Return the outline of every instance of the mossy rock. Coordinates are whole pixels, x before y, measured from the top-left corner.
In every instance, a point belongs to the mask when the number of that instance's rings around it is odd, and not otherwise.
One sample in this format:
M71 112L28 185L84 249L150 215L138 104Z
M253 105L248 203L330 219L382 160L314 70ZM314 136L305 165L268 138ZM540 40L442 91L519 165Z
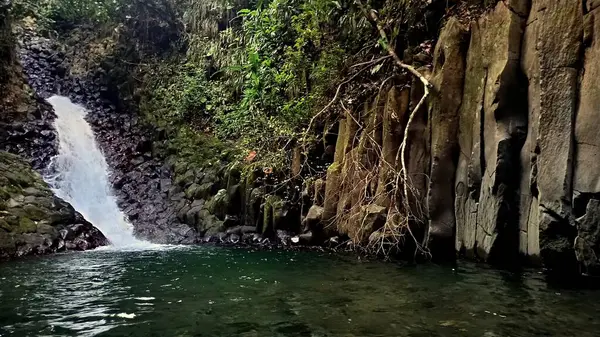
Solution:
M194 183L196 178L196 174L195 174L194 170L189 170L184 173L185 174L177 175L177 176L175 180L175 184L184 187L186 187Z
M36 223L32 220L28 218L22 216L19 220L19 225L17 229L16 230L17 233L21 234L28 233L32 233L36 232L37 228L37 227Z
M47 235L48 235L53 239L57 237L58 237L58 231L52 226L45 224L38 224L37 227L36 232L40 234Z
M78 249L94 248L108 243L103 235L90 224L65 201L54 196L52 192L39 174L33 170L26 161L16 156L0 152L0 203L2 210L0 217L0 259L17 257L26 255L51 253L66 247L64 246L59 247L54 245L59 235L59 231L78 227L78 234L80 243L70 243Z
M5 186L0 186L0 200L8 200L10 198L10 194Z
M237 185L239 184L241 180L242 174L241 164L237 163L235 163L229 167L227 171L227 186L228 190L231 186Z
M8 258L14 255L16 251L16 243L14 239L13 235L12 235L1 230L0 231L0 257L3 258Z
M48 196L49 195L48 191L37 189L39 188L33 187L28 187L23 189L23 194L27 196L40 197Z
M223 189L218 191L218 192L210 201L206 203L206 208L210 213L214 215L221 220L224 220L228 207L228 203L227 190Z
M45 210L37 206L30 204L23 206L23 210L28 218L35 221L39 221L44 219L46 218L48 214L48 210Z
M174 173L177 175L181 175L187 172L188 171L189 163L188 163L184 161L179 161L175 163L174 168Z
M194 183L188 187L185 191L186 198L191 199L195 199L195 197L200 187L200 185Z
M204 174L201 180L202 183L204 184L208 183L212 183L216 184L220 182L219 176L218 172L212 169L211 170L207 170Z
M281 222L284 218L284 214L285 202L278 196L271 195L266 198L264 205L263 221L261 233L265 235L270 235L275 232Z

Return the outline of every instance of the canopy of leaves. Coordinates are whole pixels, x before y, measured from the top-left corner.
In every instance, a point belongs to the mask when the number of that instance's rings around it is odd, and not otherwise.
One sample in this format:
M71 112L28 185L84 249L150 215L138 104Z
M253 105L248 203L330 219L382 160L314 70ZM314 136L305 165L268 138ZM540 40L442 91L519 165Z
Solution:
M147 120L159 126L175 130L183 129L224 139L234 139L240 148L262 152L279 152L298 137L310 118L330 100L338 85L346 78L351 65L382 53L376 32L354 0L59 0L18 0L14 10L21 16L32 15L55 26L99 25L114 27L130 35L122 41L138 49L137 55L118 55L132 63L142 63L141 106ZM394 40L406 21L402 13L410 6L428 2L424 0L389 0L368 5L379 9ZM377 64L368 74L378 76L386 70ZM169 58L159 53L160 49L169 51Z

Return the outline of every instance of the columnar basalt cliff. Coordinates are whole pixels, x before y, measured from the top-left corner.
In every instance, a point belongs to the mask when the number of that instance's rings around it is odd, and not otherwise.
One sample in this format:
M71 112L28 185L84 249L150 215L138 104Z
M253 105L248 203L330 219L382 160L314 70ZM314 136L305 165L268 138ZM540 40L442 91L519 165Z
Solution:
M35 169L42 169L46 167L51 157L57 153L56 135L51 125L54 119L54 114L50 106L30 89L23 77L21 65L18 60L17 49L17 42L12 32L12 24L9 13L11 7L10 2L1 2L0 7L0 132L0 149L21 155L29 160Z
M496 6L467 25L450 16L441 31L434 54L433 68L429 78L433 86L428 111L420 111L412 125L408 155L410 183L420 211L412 211L421 220L412 225L412 234L422 232L435 258L443 258L454 251L469 258L505 264L517 263L521 257L530 262L562 272L598 274L599 224L598 220L600 165L598 153L597 95L595 86L599 35L597 18L600 5L592 1L567 0L553 1L499 1ZM357 118L348 116L340 122L336 157L327 174L323 220L359 244L383 236L391 220L401 223L388 199L368 200L359 196L380 195L390 163L400 173L401 163L395 158L402 135L407 119L409 95L400 88L391 88L384 98L378 97L372 109L354 112L362 122L360 129L353 125ZM384 149L375 164L366 155L369 141L374 141ZM422 88L413 84L411 97L421 97ZM377 102L387 101L382 109L376 108ZM352 167L358 162L361 169Z

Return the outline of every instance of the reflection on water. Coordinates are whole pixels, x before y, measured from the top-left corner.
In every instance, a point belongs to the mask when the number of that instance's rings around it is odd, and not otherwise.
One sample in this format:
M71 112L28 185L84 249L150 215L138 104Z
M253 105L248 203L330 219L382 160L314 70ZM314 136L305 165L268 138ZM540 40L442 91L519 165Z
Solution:
M403 268L377 262L359 262L351 259L311 253L263 252L198 247L194 248L122 252L116 251L95 251L0 264L0 336L273 336L572 336L596 336L600 324L595 317L600 307L600 294L592 291L560 290L549 288L537 274L523 275L479 269L472 265L460 266L457 270L433 265Z

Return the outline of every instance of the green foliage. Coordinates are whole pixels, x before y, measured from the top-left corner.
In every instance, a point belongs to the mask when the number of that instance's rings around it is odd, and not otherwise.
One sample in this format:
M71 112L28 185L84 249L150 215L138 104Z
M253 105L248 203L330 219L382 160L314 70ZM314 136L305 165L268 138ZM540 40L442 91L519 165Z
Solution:
M372 28L362 17L352 0L333 1L329 0L210 0L204 1L182 0L182 16L186 29L187 52L183 60L164 64L163 70L153 66L146 86L151 93L144 109L149 120L156 125L174 128L186 128L186 136L192 131L205 134L209 132L221 139L233 139L238 147L245 151L256 150L273 165L284 165L286 154L282 149L298 136L314 113L325 105L341 79L346 61L362 49L371 36Z
M339 77L339 73L344 60L349 51L331 36L342 32L337 25L343 11L342 5L338 2L326 0L272 0L244 6L238 10L238 16L229 21L230 26L215 36L214 32L201 29L192 30L188 36L193 46L188 52L188 56L192 61L208 57L215 60L211 66L217 66L222 76L209 79L208 85L230 92L233 99L227 109L220 109L213 115L217 134L222 137L233 137L240 140L239 145L249 149L263 149L270 151L281 148L284 144L297 135ZM240 3L227 2L227 6L220 11L212 7L212 11L215 15L213 23L218 22ZM210 22L210 16L206 10L201 13L205 22Z
M116 15L122 7L122 0L16 0L13 6L13 10L15 17L20 18L28 16L38 19L43 25L48 26L52 23L57 22L65 22L70 24L91 23L107 22Z
M284 163L286 155L284 148L298 138L312 116L326 105L336 88L342 80L350 62L365 49L377 49L373 35L373 29L353 0L49 0L42 0L37 7L43 7L44 16L54 21L75 24L83 23L101 25L107 32L111 26L124 37L118 43L130 43L138 49L136 53L109 56L116 60L126 59L129 64L144 63L137 69L145 75L137 85L141 86L141 110L150 123L166 129L177 138L180 146L191 146L198 143L194 133L201 136L212 135L224 140L234 140L237 147L245 151L255 150L273 162ZM162 49L180 50L180 55L170 55L168 59L158 52ZM17 0L30 5L34 0ZM142 49L145 44L153 46Z
M176 59L169 62L157 62L151 66L152 70L147 73L144 90L142 93L141 110L149 123L164 129L169 133L169 151L188 162L202 164L208 161L228 154L227 147L225 143L215 138L212 133L212 115L222 114L221 110L227 109L226 92L221 91L219 87L208 85L203 69L190 64L179 64Z

